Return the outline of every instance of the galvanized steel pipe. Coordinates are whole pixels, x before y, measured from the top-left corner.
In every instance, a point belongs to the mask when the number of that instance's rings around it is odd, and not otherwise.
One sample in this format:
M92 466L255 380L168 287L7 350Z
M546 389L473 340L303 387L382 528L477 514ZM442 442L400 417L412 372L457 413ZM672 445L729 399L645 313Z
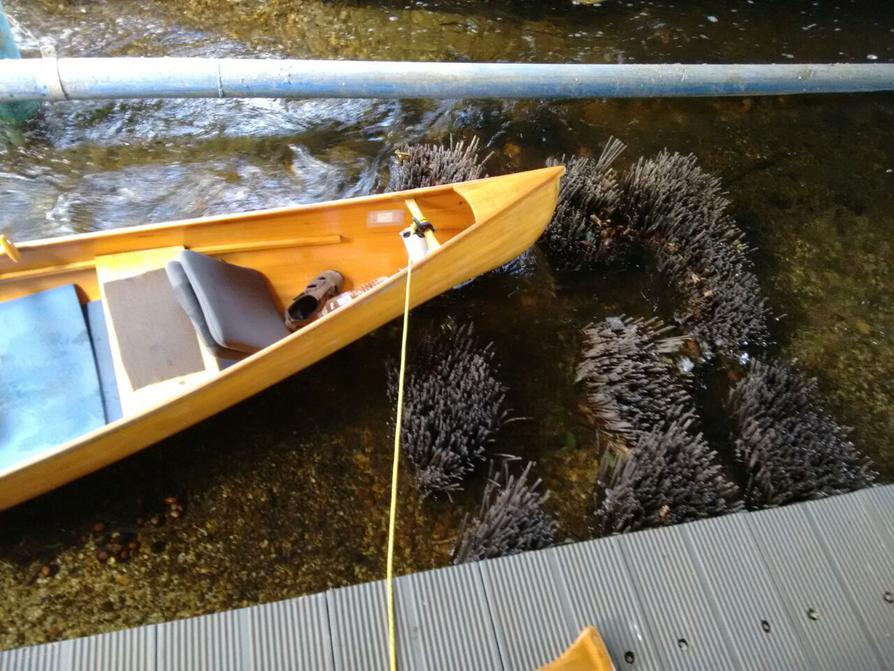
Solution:
M894 64L526 64L232 59L182 58L42 58L0 62L0 102L32 100L50 101L88 99L213 97L304 98L539 98L548 99L737 96L894 91Z

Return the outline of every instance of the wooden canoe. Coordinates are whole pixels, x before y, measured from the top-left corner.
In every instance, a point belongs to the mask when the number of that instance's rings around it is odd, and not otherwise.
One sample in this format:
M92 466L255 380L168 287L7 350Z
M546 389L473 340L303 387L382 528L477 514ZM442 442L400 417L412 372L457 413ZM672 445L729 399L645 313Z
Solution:
M556 203L563 167L554 167L450 185L322 203L112 230L22 243L11 247L20 261L0 255L0 303L72 284L81 304L104 299L105 278L132 275L135 270L156 268L176 250L191 249L262 272L281 308L287 305L308 280L329 267L342 272L347 290L386 275L388 279L346 305L227 368L136 391L119 382L123 416L72 439L50 446L17 462L0 467L0 511L104 467L208 417L301 370L402 314L408 256L398 233L412 221L405 202L411 197L435 226L441 246L413 266L410 303L415 306L461 283L511 260L535 242L550 219ZM0 426L17 420L8 416L9 399L0 399ZM116 327L112 322L107 330L114 346ZM14 350L0 354L14 358Z

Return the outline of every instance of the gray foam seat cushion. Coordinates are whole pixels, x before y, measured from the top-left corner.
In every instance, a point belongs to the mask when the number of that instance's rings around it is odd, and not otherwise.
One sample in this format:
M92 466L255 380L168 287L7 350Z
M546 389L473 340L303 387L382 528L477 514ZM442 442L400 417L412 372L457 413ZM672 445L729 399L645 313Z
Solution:
M178 302L193 324L197 334L204 345L213 353L216 358L226 360L238 360L245 357L247 353L223 347L215 341L210 331L200 304L182 264L177 259L167 263L165 267L168 278Z
M179 262L200 306L208 334L220 347L245 353L253 353L289 335L282 317L273 300L263 275L256 270L227 263L190 250L185 250L180 254ZM201 338L203 331L197 326ZM189 315L190 309L184 308Z

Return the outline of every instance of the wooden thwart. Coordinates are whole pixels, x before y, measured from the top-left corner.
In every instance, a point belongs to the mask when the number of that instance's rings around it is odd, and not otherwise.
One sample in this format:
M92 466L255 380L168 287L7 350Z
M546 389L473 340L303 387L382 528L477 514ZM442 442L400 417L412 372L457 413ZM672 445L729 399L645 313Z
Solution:
M201 246L190 248L194 251L212 255L260 251L267 250L337 244L343 239L340 235L334 235L285 239L279 240L270 240Z
M342 241L342 235L331 235L307 237L211 245L190 247L195 251L211 255L234 254L239 253L336 244ZM46 276L97 268L94 260L62 264L51 268L40 268L9 272L0 275L0 281L24 280L40 276ZM9 255L17 261L21 259L20 252L16 249L17 257Z

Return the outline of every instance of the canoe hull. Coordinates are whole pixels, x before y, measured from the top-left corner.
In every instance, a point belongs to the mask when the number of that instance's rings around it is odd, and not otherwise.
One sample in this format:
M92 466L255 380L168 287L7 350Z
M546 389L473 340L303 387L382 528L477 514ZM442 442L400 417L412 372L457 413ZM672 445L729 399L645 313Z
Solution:
M107 466L229 407L298 372L402 314L406 287L406 268L341 310L334 312L289 337L224 370L217 377L158 406L121 419L59 447L40 459L0 474L0 511ZM488 179L454 186L469 201L476 213L476 222L413 267L410 304L416 306L463 282L508 262L524 252L538 239L551 217L556 203L562 168L521 173L540 177L526 194L511 201L499 197L501 189L519 187L511 183L499 188Z

